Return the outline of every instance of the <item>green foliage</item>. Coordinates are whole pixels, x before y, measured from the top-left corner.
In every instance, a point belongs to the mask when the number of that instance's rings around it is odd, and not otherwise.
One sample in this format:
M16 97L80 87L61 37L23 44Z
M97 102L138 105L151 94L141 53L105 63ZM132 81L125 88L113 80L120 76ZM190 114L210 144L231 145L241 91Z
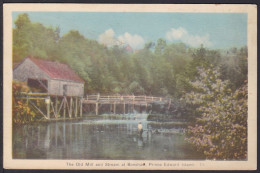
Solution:
M36 116L36 113L31 109L26 101L27 100L18 99L14 96L18 96L21 92L28 92L29 90L29 88L25 85L21 83L13 82L12 89L12 107L13 123L18 124L22 124L30 122L35 120Z
M161 56L166 46L166 41L160 38L160 39L157 40L157 43L155 47L155 54L160 56L160 54Z
M189 82L195 80L198 75L197 67L201 66L208 67L210 63L216 67L220 67L221 80L231 80L231 89L234 91L241 86L247 78L247 47L239 49L233 48L226 53L222 50L210 50L203 47L203 45L197 49L191 48L182 43L168 43L163 39L160 38L156 43L150 42L146 43L144 48L132 53L127 52L124 48L119 46L107 47L98 43L97 41L86 38L78 31L72 30L60 37L60 27L47 27L39 23L31 22L27 14L20 14L15 21L15 26L13 30L13 61L17 63L24 59L26 56L31 55L37 57L66 63L84 79L86 83L85 88L85 93L113 93L128 94L137 93L158 96L167 96L181 98L184 93L189 92L193 89Z
M228 80L232 83L232 86L231 87L233 91L242 86L247 79L247 75L248 65L247 61L248 57L247 47L243 47L239 49L235 48L233 48L229 50L225 53L223 53L222 58L220 63L221 75L221 79Z
M195 145L200 150L204 152L205 156L209 159L247 159L247 84L232 93L229 81L224 81L220 79L221 74L218 71L218 69L214 69L211 65L210 68L199 68L198 71L199 75L196 81L191 83L194 89L195 90L185 95L185 99L188 105L186 106L192 105L194 110L196 107L196 120L192 125L188 127L187 133L188 137L188 141Z
M57 32L57 28L55 29L51 27L46 27L39 23L31 23L31 22L27 14L20 14L15 22L15 26L16 26L13 30L13 58L14 62L18 62L20 61L27 56L30 55L37 57L54 59L58 57L57 50L57 40L59 37L59 32Z
M140 85L138 82L135 81L133 82L129 85L128 91L133 94L138 95L143 95L144 94L144 90Z

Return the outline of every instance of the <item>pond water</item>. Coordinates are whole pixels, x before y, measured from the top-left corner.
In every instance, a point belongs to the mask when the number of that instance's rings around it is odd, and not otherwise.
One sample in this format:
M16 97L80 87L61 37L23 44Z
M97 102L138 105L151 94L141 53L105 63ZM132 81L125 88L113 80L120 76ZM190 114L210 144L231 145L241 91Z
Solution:
M100 120L84 120L75 122L69 121L63 121L20 126L13 129L13 159L82 159L95 160L99 159L106 160L122 159L129 160L194 160L203 159L203 155L195 150L185 139L182 127L170 126L159 125L155 122L151 122L144 120L135 120L131 119L119 120L104 119ZM140 121L143 127L143 133L140 135L137 128Z

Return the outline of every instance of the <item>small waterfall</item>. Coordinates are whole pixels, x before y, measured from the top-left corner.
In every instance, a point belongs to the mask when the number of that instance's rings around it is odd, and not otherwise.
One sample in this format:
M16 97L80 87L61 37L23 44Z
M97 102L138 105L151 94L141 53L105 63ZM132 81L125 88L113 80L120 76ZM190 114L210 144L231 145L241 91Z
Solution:
M127 119L132 120L139 120L139 121L143 120L147 120L149 114L145 112L140 113L135 110L133 111L135 112L126 115Z
M136 120L147 120L149 114L136 114Z

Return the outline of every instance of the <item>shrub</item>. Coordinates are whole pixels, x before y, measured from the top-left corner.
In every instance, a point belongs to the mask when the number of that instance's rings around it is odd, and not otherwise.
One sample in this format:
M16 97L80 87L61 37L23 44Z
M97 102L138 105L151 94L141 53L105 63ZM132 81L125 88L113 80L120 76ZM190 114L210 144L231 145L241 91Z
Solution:
M198 68L199 76L196 81L191 83L194 88L194 91L186 94L185 99L188 105L186 106L195 106L197 115L196 121L187 128L187 140L196 146L198 150L203 151L207 159L226 159L230 160L237 159L247 159L247 88L247 84L236 90L233 94L229 86L229 81L223 81L219 78L220 74L217 69L214 69L212 67L207 69L203 68Z
M36 116L36 114L29 106L26 100L27 99L21 99L21 92L28 92L29 90L29 89L25 84L17 82L13 82L12 89L12 117L13 123L18 124L22 124L30 122L34 120Z

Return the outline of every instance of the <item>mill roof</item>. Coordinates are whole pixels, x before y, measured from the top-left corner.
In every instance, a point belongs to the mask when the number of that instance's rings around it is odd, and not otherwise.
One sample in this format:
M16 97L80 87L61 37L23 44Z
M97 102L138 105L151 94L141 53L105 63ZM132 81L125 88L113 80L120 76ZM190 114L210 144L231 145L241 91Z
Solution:
M60 62L47 60L39 59L37 59L33 57L27 57L42 70L52 78L54 79L58 79L74 81L84 83L84 80L77 75L68 65Z

